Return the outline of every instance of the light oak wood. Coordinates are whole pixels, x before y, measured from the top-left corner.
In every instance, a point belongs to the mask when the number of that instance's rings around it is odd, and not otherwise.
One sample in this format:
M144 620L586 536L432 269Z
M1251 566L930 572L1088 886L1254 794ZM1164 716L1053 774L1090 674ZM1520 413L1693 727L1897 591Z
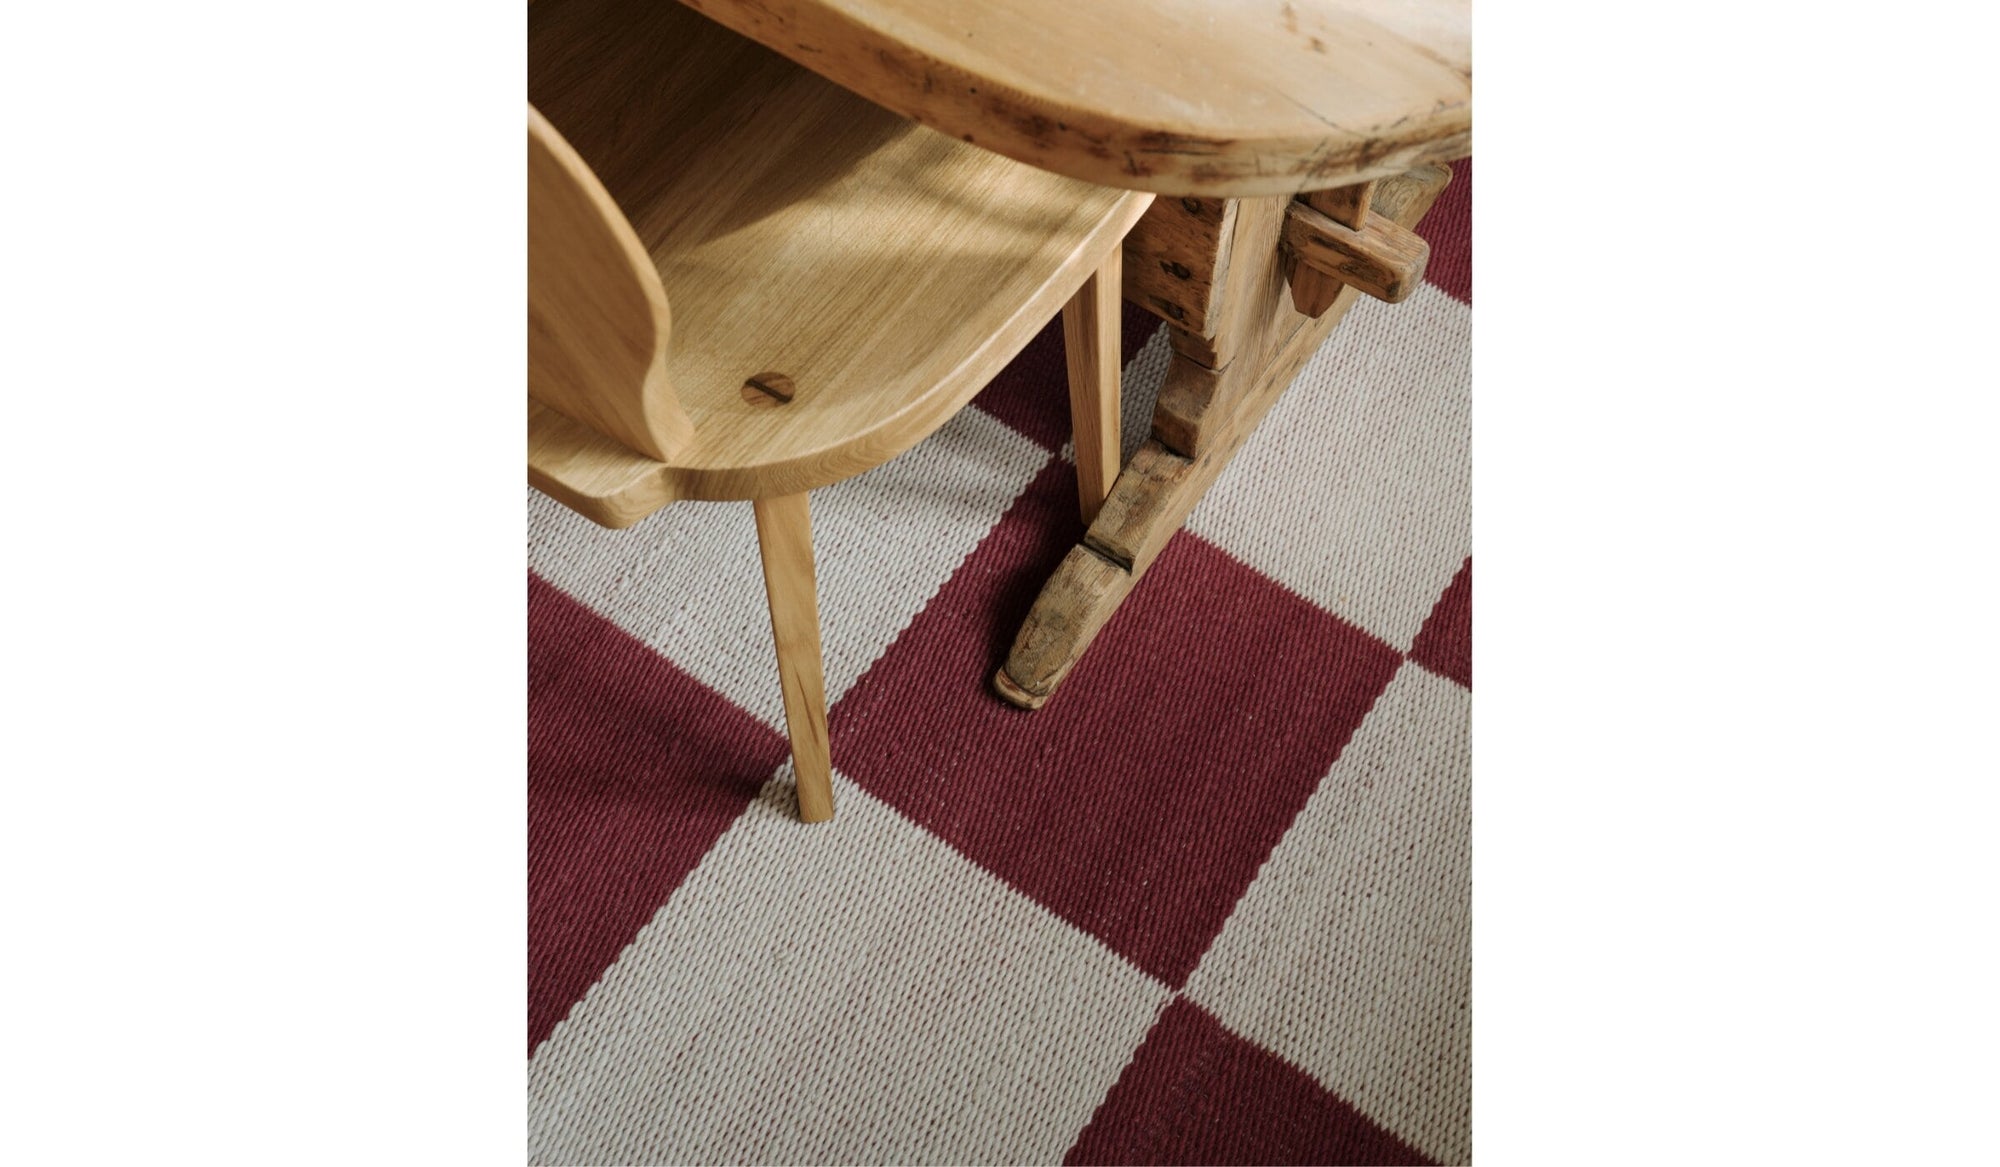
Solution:
M1460 157L1470 152L1470 0L1152 0L1142 5L1049 0L683 0L704 13L885 107L1018 160L1092 182L1165 193L1240 196L1288 194L1393 174L1422 162Z
M1401 302L1420 284L1428 256L1428 244L1416 234L1379 215L1370 213L1359 230L1345 226L1303 203L1294 203L1288 208L1284 240L1295 251L1298 265L1322 272L1373 297L1391 303Z
M1121 450L1121 250L1112 248L1102 264L1064 308L1062 315L1081 516L1086 524L1093 520L1119 470Z
M1117 470L1119 241L1153 196L1101 189L1038 171L906 123L684 9L643 0L540 0L530 11L531 92L551 116L530 107L530 482L603 524L622 527L681 497L752 499L803 821L828 821L834 812L808 490L876 466L937 429L1064 304L1082 456L1094 503Z
M753 503L765 584L776 649L789 737L792 746L800 818L807 823L829 821L834 812L815 570L808 496L801 494L757 500Z
M586 163L532 107L529 128L529 394L568 416L655 458L666 459L688 445L694 431L666 379L665 355L671 329L668 305L654 268L638 240Z
M1315 192L1300 196L1306 204L1339 224L1356 229L1363 227L1369 213L1375 181L1367 182ZM1294 263L1291 279L1294 306L1301 314L1316 318L1324 314L1343 285L1335 276L1309 265Z
M1070 552L1039 595L992 686L1004 700L1031 710L1044 705L1185 521L1208 488L1361 293L1345 286L1319 320L1299 316L1287 301L1271 303L1260 336L1240 339L1244 355L1221 370L1208 368L1178 352L1170 366L1154 417L1154 434L1125 466L1081 545ZM1403 226L1414 226L1450 180L1447 168L1429 165L1382 183L1375 195L1375 211ZM1255 288L1282 281L1282 260L1273 240L1256 264L1266 270L1250 281ZM1159 439L1163 430L1181 430L1198 452L1177 452ZM1202 402L1204 408L1194 417L1163 417L1174 400ZM1238 254L1238 266L1250 263L1248 252Z
M623 527L675 499L723 499L801 493L869 469L908 449L960 409L1057 312L1145 210L1150 195L1102 188L1033 169L910 123L673 4L636 0L539 0L529 12L530 99L585 160L635 231L674 307L665 373L693 425L693 438L669 459L650 457L541 401L529 404L533 484L601 523ZM795 388L787 405L746 401L744 386L764 374L782 374Z

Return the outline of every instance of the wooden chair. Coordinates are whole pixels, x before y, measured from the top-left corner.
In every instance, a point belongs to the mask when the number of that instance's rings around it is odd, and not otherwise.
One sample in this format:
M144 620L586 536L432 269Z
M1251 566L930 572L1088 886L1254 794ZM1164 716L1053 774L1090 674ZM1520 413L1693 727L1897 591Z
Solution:
M895 116L678 5L650 0L540 0L530 8L529 215L529 478L534 486L603 526L626 527L677 499L752 500L804 821L827 821L833 812L808 492L880 465L938 429L1061 308L1064 318L1082 508L1088 522L1118 471L1120 241L1152 199L1039 171Z

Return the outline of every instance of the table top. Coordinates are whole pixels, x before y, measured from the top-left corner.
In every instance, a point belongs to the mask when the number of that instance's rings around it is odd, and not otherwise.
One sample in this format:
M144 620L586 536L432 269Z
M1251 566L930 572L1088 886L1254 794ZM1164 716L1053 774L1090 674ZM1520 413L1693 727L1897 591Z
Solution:
M690 7L876 103L941 131L1043 169L1105 185L1169 194L1241 197L1293 193L1380 177L1470 153L1470 0L682 0Z

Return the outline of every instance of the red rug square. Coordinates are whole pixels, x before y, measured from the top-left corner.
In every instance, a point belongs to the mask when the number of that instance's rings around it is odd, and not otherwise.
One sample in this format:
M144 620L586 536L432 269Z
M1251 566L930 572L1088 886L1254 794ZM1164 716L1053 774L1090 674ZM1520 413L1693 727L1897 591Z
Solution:
M1468 305L1472 304L1472 158L1452 162L1452 180L1416 229L1432 248L1424 278L1452 297Z
M1433 672L1470 688L1472 684L1472 561L1469 556L1439 599L1411 647L1409 658Z
M1260 1047L1232 1033L1196 1005L1179 998L1170 1004L1064 1160L1069 1164L1428 1164L1429 1160L1299 1070Z
M1170 986L1182 984L1265 859L1401 663L1400 654L1193 536L1178 536L1047 708L1027 714L1000 703L986 685L1041 582L1078 535L1068 467L1053 465L1037 478L967 563L833 712L833 747L844 773Z
M530 1054L648 921L783 762L789 747L777 734L605 619L533 574L529 580L529 1048Z
M1067 392L1067 369L1060 316L1051 320L1023 350L974 398L973 404L1049 450L1058 450L1073 437ZM1160 318L1130 301L1122 302L1120 326L1121 362L1127 364L1162 325Z

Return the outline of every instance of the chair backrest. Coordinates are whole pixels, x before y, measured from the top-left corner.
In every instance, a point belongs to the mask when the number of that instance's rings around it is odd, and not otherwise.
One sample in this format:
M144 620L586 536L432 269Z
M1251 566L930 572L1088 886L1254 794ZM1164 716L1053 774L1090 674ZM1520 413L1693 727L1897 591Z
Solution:
M675 396L664 369L671 322L666 295L654 265L632 227L585 161L538 111L529 106L529 392L536 400L650 457L666 462L693 438L692 424Z

